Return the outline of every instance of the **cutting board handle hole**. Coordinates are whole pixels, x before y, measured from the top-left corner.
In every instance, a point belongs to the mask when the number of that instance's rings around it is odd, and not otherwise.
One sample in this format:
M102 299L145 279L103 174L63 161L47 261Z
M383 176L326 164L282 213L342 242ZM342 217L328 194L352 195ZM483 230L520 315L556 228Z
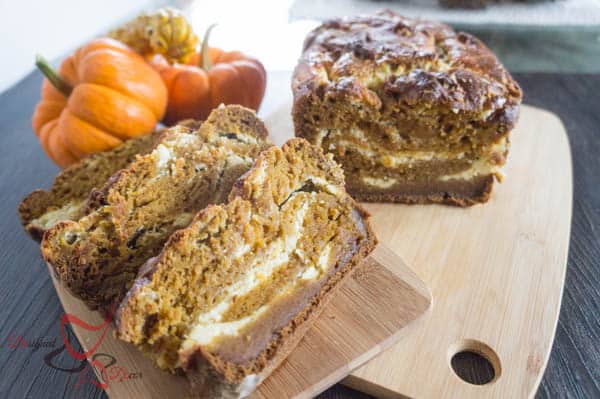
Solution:
M480 341L471 339L461 339L449 348L448 355L450 366L456 375L465 382L475 385L484 385L492 383L500 377L501 371L501 365L499 357L493 349L486 344Z

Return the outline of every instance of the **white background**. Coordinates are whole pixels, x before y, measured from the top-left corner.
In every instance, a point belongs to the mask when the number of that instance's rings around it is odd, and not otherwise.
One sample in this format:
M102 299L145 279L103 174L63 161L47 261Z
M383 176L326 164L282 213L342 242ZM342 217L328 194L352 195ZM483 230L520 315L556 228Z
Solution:
M104 0L98 1L78 0L0 0L0 15L2 19L0 26L0 48L2 48L2 59L0 72L0 91L4 90L33 70L35 53L39 53L52 60L67 53L81 43L112 26L118 21L135 14L147 4L151 4L152 0Z
M288 24L288 10L293 0L260 0L248 1L198 0L194 1L124 0L0 0L0 14L2 18L0 25L0 46L2 53L0 80L0 92L14 84L33 69L35 53L39 53L56 63L64 56L81 44L145 10L151 10L165 3L172 4L182 9L190 16L197 34L202 37L205 28L212 23L217 23L211 42L228 50L240 50L259 58L268 70L291 70L300 54L303 37L315 23L305 21Z

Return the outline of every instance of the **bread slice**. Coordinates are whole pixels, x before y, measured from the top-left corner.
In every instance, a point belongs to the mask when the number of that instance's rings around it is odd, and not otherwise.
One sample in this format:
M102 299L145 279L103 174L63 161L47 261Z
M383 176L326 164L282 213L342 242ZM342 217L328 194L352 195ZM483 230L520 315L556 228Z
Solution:
M166 130L153 151L138 158L126 168L115 173L101 189L92 191L88 197L86 215L76 221L61 221L45 233L41 244L43 258L54 268L64 285L94 309L109 310L120 301L133 281L140 266L149 258L157 254L167 239L175 230L187 226L196 212L210 204L224 201L236 179L250 168L259 152L268 145L266 128L253 112L240 106L230 106L215 110L198 130L182 124Z
M92 189L102 187L108 178L118 170L123 169L134 160L137 154L145 154L151 151L160 133L159 131L152 134L129 140L115 149L91 155L61 172L56 178L49 191L35 190L23 199L19 205L18 210L21 222L31 237L37 241L41 240L44 232L61 220L76 220L83 215L83 211L88 194Z
M146 263L119 309L116 319L119 338L134 344L151 357L160 368L173 371L182 368L189 378L193 396L212 398L244 397L266 378L296 345L328 301L334 291L358 263L372 251L376 242L365 211L345 192L342 169L319 148L302 139L292 139L281 148L272 147L261 153L253 167L235 184L226 205L209 206L198 214L190 226L174 233L158 256Z

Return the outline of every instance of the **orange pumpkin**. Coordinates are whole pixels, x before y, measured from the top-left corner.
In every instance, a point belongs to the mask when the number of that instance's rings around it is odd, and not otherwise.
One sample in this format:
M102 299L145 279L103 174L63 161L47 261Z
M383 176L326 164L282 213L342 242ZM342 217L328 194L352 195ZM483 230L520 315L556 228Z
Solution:
M113 39L103 38L94 40L76 51L73 55L65 59L60 66L58 74L39 56L36 64L46 77L43 82L40 101L36 107L32 120L33 128L48 156L56 163L63 168L90 154L110 149L119 145L125 140L151 132L164 115L167 102L167 90L158 73L138 54L125 45Z
M168 90L169 96L167 109L163 122L168 125L174 124L180 120L189 118L205 120L211 110L221 104L238 104L257 110L264 95L266 84L266 72L263 66L258 60L237 51L227 52L217 48L208 48L208 37L212 26L207 32L204 38L201 51L193 54L185 64L169 63L164 56L157 54L151 58L151 63L159 72Z

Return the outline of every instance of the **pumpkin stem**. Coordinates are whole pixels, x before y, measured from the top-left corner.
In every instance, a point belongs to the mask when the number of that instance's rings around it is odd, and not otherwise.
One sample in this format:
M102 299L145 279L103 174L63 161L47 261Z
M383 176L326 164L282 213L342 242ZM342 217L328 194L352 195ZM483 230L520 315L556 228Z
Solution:
M216 23L209 26L204 35L202 42L200 57L200 61L201 63L200 67L206 71L212 67L209 54L209 48L208 41L210 34L212 30L216 25Z
M71 85L59 75L57 71L51 66L47 60L40 55L36 55L36 60L35 65L57 90L61 93L66 97L69 97L73 89Z

